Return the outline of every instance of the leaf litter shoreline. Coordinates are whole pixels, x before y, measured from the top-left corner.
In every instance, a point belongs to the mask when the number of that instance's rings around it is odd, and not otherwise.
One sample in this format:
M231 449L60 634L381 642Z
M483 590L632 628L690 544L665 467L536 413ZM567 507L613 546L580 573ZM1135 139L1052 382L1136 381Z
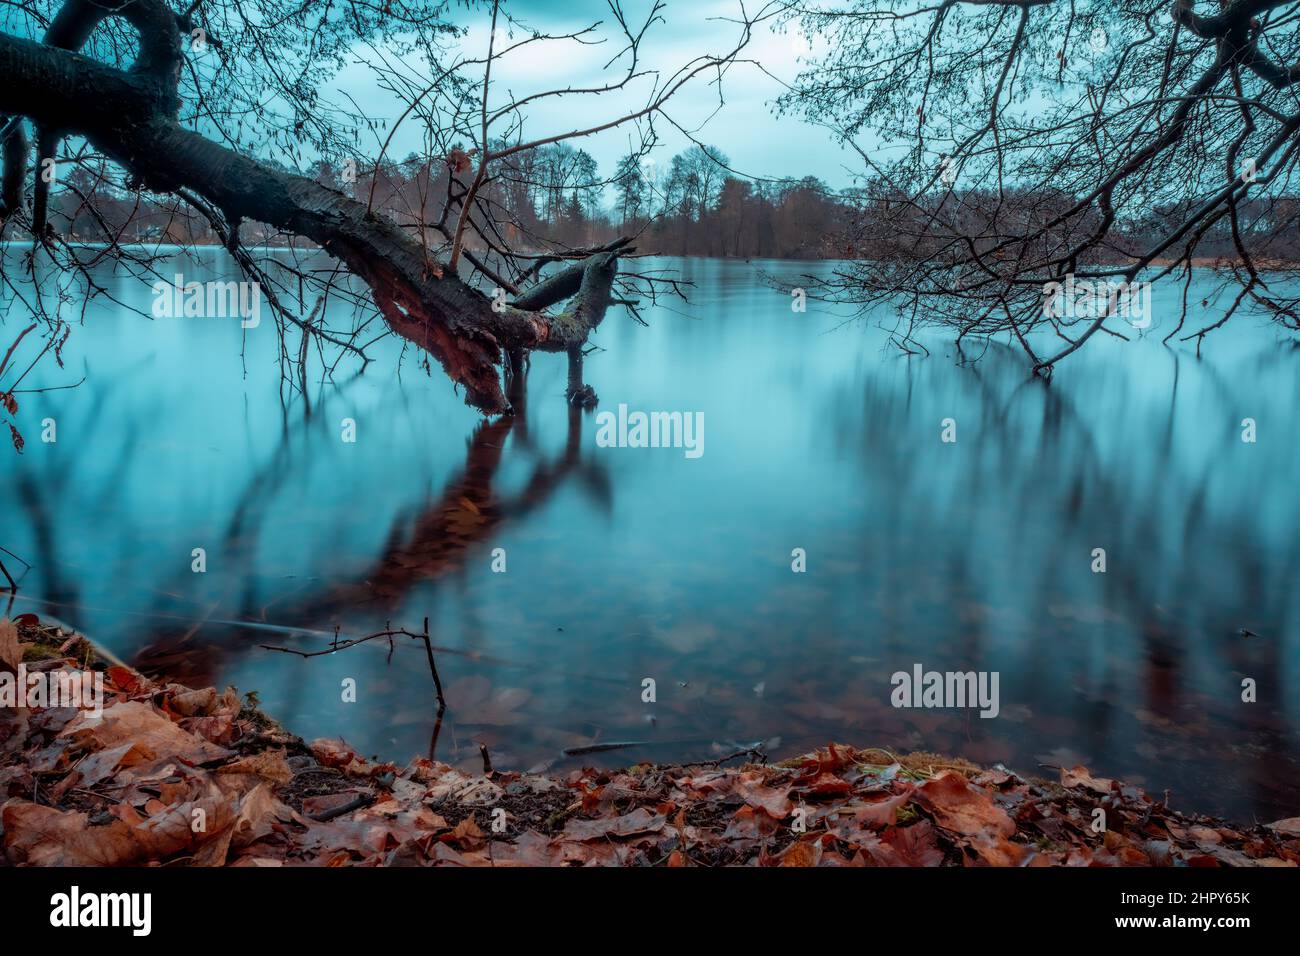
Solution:
M303 741L257 710L254 697L151 680L126 666L97 661L94 646L82 636L27 615L0 625L0 671L13 673L21 661L30 672L102 673L106 697L100 720L69 707L0 709L0 865L54 866L859 866L1300 866L1300 818L1246 826L1176 810L1132 785L1093 776L1083 767L1062 770L1058 781L1023 777L1003 767L983 768L958 758L834 744L782 763L638 765L619 770L585 768L551 776L488 769L477 775L420 757L403 766L367 760L341 740Z

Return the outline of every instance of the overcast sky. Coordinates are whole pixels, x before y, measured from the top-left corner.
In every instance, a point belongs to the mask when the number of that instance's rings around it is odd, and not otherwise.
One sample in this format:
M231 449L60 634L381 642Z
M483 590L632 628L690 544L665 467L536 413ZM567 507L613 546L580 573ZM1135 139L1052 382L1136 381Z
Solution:
M719 111L716 89L703 74L669 104L668 114L684 128L695 132L700 140L720 148L743 173L767 177L817 175L833 187L847 186L855 157L840 147L827 132L791 117L776 118L771 104L782 91L781 81L792 80L811 48L800 34L760 24L744 55L760 62L775 78L748 64L735 65L724 80L725 102ZM603 73L602 67L622 46L607 5L599 0L522 0L508 4L508 13L532 29L551 34L572 33L603 19L601 46L566 40L529 44L510 54L493 68L494 103L501 104L507 89L517 96L546 89L606 82L625 61ZM643 46L641 68L668 74L701 54L722 54L733 48L741 32L736 22L740 0L667 0L664 21L652 27ZM528 108L525 136L540 137L611 119L644 103L650 86L645 79L631 92L595 97L570 96L542 101ZM373 74L360 62L340 75L338 85L374 116L394 117L400 110L391 96L377 86ZM625 127L573 142L593 155L606 176L634 141L635 131ZM652 155L661 164L690 144L689 139L661 119L655 125L663 144ZM486 54L489 18L473 18L462 44L466 52L477 57ZM401 130L390 153L400 158L421 147L418 129ZM624 9L630 24L639 25L651 9L650 0L625 0ZM529 34L515 26L513 43ZM751 13L762 0L746 0Z

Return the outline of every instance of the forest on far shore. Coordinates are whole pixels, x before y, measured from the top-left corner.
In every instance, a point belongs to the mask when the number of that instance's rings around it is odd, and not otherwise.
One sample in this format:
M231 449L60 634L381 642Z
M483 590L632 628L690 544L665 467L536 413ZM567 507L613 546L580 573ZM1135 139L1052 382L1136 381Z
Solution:
M635 235L638 252L670 256L795 259L888 259L898 242L898 205L912 203L916 222L939 210L950 210L980 226L1016 207L1014 189L997 196L939 185L925 205L881 180L836 191L818 178L755 179L733 172L721 150L696 145L674 156L665 167L645 155L628 154L604 177L592 155L562 142L516 156L479 197L483 210L506 222L501 244L541 250L602 246L623 235ZM208 220L176 197L122 189L103 171L83 163L68 174L67 189L52 197L50 220L56 233L73 242L221 244ZM403 161L366 166L318 162L308 171L316 181L354 195L409 229L434 221L467 154L457 150L437 162L412 156ZM1112 237L1111 255L1137 253L1187 210L1174 203L1145 209L1138 217L1127 217ZM1026 219L1059 213L1074 200L1068 193L1046 197L1039 191L1021 195L1019 205ZM1208 230L1198 249L1203 259L1235 258L1230 228L1222 223ZM245 243L271 246L303 243L271 227L245 222L241 234ZM1273 236L1270 250L1279 261L1300 262L1300 235L1293 230ZM1299 200L1273 199L1269 208L1255 211L1258 217L1288 221ZM1251 200L1242 201L1242 213L1250 212Z
M851 218L850 197L814 177L756 181L728 172L726 155L711 147L692 146L663 164L640 154L626 155L614 171L603 176L592 155L562 142L518 155L480 192L481 209L509 219L502 243L540 250L600 246L621 235L636 235L639 252L677 256L808 259L841 257L850 251L833 237L842 236ZM78 242L167 242L182 244L220 244L208 220L175 197L123 190L107 174L81 164L68 174L66 189L52 197L50 220L57 234ZM435 221L449 191L452 172L463 170L468 154L455 149L440 161L412 157L393 163L319 162L305 172L318 182L351 194L405 227ZM244 223L243 242L258 245L290 245L291 237L258 223ZM481 238L469 246L483 247Z

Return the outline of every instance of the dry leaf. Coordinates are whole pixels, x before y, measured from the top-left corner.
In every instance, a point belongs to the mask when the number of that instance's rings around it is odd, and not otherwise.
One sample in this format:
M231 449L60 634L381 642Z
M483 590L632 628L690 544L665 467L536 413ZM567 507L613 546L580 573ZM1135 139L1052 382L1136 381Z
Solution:
M22 661L23 652L18 640L17 629L13 622L8 619L0 619L0 671L16 673L19 665Z
M946 830L966 835L988 834L1007 838L1017 832L1015 823L985 792L972 786L963 775L955 771L946 771L928 781L917 789L918 800L934 815L936 824Z

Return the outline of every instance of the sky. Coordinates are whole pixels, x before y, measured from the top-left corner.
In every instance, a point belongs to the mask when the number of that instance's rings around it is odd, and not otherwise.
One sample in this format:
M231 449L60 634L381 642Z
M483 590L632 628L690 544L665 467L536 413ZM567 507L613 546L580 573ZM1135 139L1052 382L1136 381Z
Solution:
M716 89L703 74L669 102L667 112L679 125L729 156L733 168L747 175L775 178L816 175L835 188L848 186L857 156L838 145L830 133L794 117L776 117L772 103L799 70L799 61L816 51L794 27L783 31L773 23L759 25L744 55L763 65L737 64L724 79L725 101L719 110ZM561 40L530 44L510 53L494 66L492 103L500 105L507 90L518 96L547 89L607 82L624 66L624 60L604 72L603 66L623 45L604 0L519 0L504 7L513 18L543 33L572 33L603 19L601 46ZM641 67L669 74L699 55L727 53L739 37L740 0L667 0L662 16L645 37ZM644 103L650 82L644 79L630 91L598 96L566 96L529 105L524 134L531 138L563 132L609 120ZM375 74L359 61L341 73L337 84L372 116L393 118L402 110L395 99L375 82ZM595 156L603 174L611 175L619 158L635 141L635 129L620 128L571 142ZM470 27L460 46L469 56L485 55L491 24L486 14L465 20L463 11L458 20ZM661 119L655 127L663 143L650 155L660 165L691 144L689 138ZM401 157L421 148L419 130L413 125L398 132L389 154ZM651 0L625 0L623 7L630 24L641 24L651 9ZM528 33L498 20L499 29L515 31L504 42L516 42ZM746 0L746 8L753 12L763 0Z

